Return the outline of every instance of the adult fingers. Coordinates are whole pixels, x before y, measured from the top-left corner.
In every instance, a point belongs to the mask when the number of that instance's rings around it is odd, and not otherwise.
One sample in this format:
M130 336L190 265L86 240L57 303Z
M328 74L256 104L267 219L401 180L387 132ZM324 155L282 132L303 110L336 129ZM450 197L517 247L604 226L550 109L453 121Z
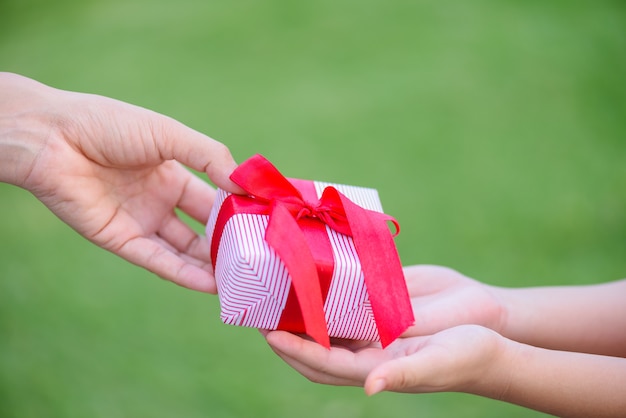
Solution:
M210 247L206 237L198 234L188 225L172 213L157 232L160 237L177 252L196 259L202 260L206 263L210 262Z
M182 257L155 240L143 237L136 237L126 242L116 253L123 258L183 287L203 292L215 294L217 290L215 280L213 274L208 270L186 260Z
M182 193L176 206L193 219L204 225L208 219L214 202L216 193L215 189L206 182L197 176L189 172L181 166L179 170L184 170L188 172L182 175L188 175L188 179L185 185Z

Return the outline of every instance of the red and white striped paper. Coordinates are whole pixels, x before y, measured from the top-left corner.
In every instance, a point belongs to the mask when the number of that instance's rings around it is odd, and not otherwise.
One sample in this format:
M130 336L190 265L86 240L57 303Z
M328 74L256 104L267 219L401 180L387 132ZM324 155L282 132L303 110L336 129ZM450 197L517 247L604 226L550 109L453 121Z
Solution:
M226 324L276 330L284 309L291 284L291 278L283 263L263 237L269 221L269 215L247 214L235 214L226 223L220 241L215 269L222 320ZM372 341L378 342L379 338L359 260L351 237L339 233L326 226L335 264L329 291L324 304L325 316L330 337ZM313 182L319 199L326 186L333 186L355 203L367 209L383 212L378 194L375 189L329 183ZM218 189L215 203L207 224L207 238L211 241L218 212L228 193Z

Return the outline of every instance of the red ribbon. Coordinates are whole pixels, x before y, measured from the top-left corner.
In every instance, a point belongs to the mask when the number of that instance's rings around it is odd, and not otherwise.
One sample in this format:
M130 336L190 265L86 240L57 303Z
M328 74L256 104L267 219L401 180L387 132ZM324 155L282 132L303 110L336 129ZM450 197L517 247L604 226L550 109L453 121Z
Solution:
M400 261L392 239L399 231L399 225L394 218L386 214L365 209L354 203L332 186L325 188L318 202L309 202L304 199L300 191L267 160L260 155L255 155L240 165L229 178L247 192L249 196L230 195L224 202L218 216L211 246L212 261L215 266L219 242L225 222L220 216L230 216L234 213L253 213L270 215L265 239L283 261L292 279L292 284L299 306L305 333L326 347L331 347L323 309L323 297L316 262L301 227L313 220L352 238L359 257L372 309L382 346L386 346L402 334L414 321L411 305ZM387 225L388 220L396 227L396 234L392 235Z

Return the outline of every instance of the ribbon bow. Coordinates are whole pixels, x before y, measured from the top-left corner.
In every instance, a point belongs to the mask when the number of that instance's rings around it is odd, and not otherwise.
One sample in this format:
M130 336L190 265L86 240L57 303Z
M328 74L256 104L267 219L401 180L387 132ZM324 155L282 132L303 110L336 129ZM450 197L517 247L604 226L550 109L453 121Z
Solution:
M414 320L400 261L392 238L399 233L399 225L392 216L362 208L331 186L325 188L318 202L310 202L305 200L299 190L266 159L260 155L255 155L240 165L229 178L248 193L248 197L231 195L232 198L246 199L246 210L269 215L269 222L264 238L283 261L292 279L292 285L298 301L306 334L325 347L330 347L330 343L323 308L324 304L315 260L300 225L306 219L312 219L323 223L339 233L352 237L361 265L381 343L385 347L399 336ZM218 243L214 235L211 254L214 267ZM388 220L394 224L396 232L393 236L387 225ZM237 205L236 201L227 204Z

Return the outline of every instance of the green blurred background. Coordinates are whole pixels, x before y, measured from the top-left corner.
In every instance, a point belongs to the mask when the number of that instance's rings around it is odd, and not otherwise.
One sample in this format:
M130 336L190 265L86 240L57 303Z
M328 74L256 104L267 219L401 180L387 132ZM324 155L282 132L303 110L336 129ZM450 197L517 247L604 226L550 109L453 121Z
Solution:
M432 263L450 266L488 283L505 286L594 283L626 277L626 7L622 1L477 1L473 2L330 0L309 1L105 0L0 0L0 69L20 73L59 88L107 95L167 114L229 145L237 161L262 152L289 176L376 187L387 211L403 225L397 243L404 264ZM495 401L459 394L410 395L385 393L368 399L359 388L324 387L307 381L279 360L254 330L221 325L217 298L178 288L90 244L60 222L26 191L0 184L0 416L5 417L440 417L527 417L541 414Z

